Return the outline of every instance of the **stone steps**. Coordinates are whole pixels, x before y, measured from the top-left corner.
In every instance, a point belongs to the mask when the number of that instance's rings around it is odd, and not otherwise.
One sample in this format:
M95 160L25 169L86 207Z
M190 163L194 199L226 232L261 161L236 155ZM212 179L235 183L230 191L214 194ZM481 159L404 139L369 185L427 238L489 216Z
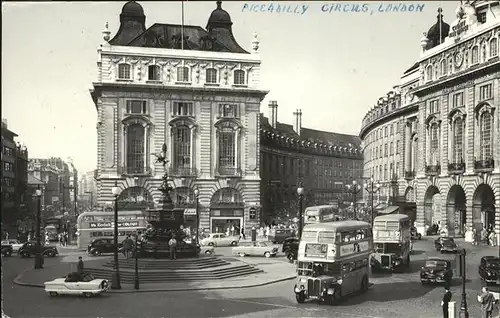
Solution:
M154 270L198 270L218 267L231 264L229 262L215 257L199 257L201 258L189 259L180 259L176 260L164 259L138 259L138 269L147 271ZM119 267L125 269L135 269L135 259L132 258L128 259L119 259ZM110 261L102 265L105 267L112 268L114 267L114 261Z

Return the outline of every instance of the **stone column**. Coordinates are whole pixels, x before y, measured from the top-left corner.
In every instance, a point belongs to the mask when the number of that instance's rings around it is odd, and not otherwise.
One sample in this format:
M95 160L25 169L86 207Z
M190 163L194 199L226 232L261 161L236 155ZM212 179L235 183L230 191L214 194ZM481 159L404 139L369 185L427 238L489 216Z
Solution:
M412 147L411 136L411 123L406 121L405 126L405 159L403 175L406 171L410 171L415 170L415 167L412 167L411 156Z
M465 235L465 241L468 242L472 242L473 238L472 232L473 222L473 205L472 203L468 203L466 207L466 216Z
M193 169L194 167L194 133L195 127L192 127L190 130L190 168Z
M144 173L146 173L148 164L148 150L147 152L148 146L148 131L149 125L145 125L144 128L144 164L143 162L144 169Z
M123 142L122 163L122 167L125 168L126 168L127 164L127 148L128 130L128 126L124 125L123 128Z

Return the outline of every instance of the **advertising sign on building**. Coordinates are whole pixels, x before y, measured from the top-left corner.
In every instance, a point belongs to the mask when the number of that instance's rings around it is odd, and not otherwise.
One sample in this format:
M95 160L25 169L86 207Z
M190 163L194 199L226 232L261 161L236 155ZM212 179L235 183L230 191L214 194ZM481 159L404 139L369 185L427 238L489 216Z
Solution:
M340 247L340 256L346 256L351 254L365 252L369 250L370 246L369 242L365 241L366 242L362 242L344 245Z
M114 222L90 222L89 225L90 228L110 228L114 227ZM137 221L126 221L124 222L118 222L118 226L119 228L128 227L137 227L139 226L139 222Z

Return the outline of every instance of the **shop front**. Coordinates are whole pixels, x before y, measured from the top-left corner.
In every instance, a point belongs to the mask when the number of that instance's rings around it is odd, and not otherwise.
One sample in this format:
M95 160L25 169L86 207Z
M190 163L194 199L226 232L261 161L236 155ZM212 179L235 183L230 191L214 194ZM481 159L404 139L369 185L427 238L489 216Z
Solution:
M211 200L210 209L210 219L209 221L211 233L224 233L227 235L238 235L241 233L241 229L245 227L244 220L244 205L241 194L237 189L229 187L225 188L222 188L215 192Z

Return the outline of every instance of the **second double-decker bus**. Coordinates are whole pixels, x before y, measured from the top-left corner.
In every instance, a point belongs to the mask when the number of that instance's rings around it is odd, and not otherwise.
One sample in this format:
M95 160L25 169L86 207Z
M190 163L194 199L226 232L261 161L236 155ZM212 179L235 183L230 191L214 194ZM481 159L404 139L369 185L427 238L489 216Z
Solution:
M304 212L304 224L313 224L325 222L329 222L341 220L340 219L338 211L338 206L332 205L322 205L320 206L315 206L307 207Z
M79 215L77 223L78 229L78 236L77 243L78 249L86 249L89 243L98 238L112 238L114 235L114 213L106 212L84 212ZM137 233L137 232L146 230L147 224L146 220L142 211L138 210L139 211L118 211L118 228L119 234L118 241L121 242L125 239L127 235L131 235Z
M410 263L411 241L411 220L407 215L401 214L392 214L388 215L378 216L374 219L373 231L374 252L369 260L373 270L382 269L392 271L409 267Z
M373 250L373 241L371 224L365 222L352 220L322 223L306 225L302 232L298 253L297 280L294 289L297 302L302 303L309 299L315 299L327 304L336 304L341 298L360 291L365 292L369 286L369 258Z

